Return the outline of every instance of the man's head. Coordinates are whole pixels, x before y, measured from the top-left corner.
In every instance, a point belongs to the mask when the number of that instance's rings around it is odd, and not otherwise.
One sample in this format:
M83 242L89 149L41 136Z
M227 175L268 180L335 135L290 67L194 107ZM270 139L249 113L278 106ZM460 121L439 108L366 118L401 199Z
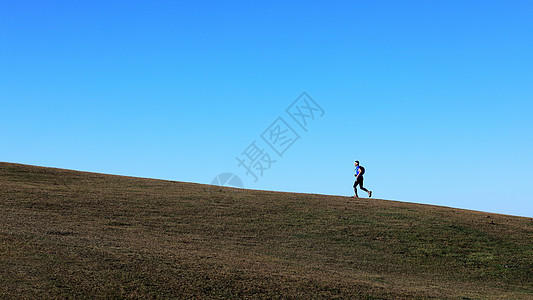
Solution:
M354 164L356 167L359 166L359 161L355 161Z

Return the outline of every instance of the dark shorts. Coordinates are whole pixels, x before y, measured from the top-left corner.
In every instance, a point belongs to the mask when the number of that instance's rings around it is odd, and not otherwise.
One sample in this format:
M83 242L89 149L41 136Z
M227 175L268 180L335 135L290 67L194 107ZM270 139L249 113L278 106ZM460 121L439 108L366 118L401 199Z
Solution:
M353 187L356 188L358 184L361 187L365 186L363 185L364 179L362 176L359 176L355 182Z

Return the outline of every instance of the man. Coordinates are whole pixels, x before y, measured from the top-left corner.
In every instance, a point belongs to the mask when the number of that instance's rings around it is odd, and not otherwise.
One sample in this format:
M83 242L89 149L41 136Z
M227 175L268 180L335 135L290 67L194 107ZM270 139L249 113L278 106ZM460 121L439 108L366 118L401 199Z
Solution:
M355 175L356 179L354 185L353 185L355 193L354 198L358 198L357 186L359 185L360 189L367 192L369 197L373 196L372 195L372 191L370 191L363 186L363 184L364 180L363 175L365 172L365 168L359 165L359 161L355 161L354 163L355 169Z

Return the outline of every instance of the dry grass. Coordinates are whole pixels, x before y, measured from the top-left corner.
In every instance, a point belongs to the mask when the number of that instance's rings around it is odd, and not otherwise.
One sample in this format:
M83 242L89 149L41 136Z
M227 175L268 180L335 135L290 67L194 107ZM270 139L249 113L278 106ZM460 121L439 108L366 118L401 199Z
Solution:
M5 298L90 298L360 298L364 299L433 298L498 298L533 299L533 219L434 206L373 199L352 199L345 197L246 190L233 197L230 188L217 188L214 192L206 185L98 174L6 163L0 163L0 294Z

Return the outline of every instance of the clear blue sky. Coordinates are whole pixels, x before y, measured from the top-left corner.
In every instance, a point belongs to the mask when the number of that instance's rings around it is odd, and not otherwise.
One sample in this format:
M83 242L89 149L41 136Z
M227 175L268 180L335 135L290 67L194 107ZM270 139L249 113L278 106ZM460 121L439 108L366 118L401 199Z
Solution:
M208 183L219 173L232 172L240 177L247 188L352 196L353 162L357 158L366 169L365 184L380 198L440 205L533 217L532 169L533 133L533 1L291 1L134 1L0 1L0 161L21 163L106 173ZM305 90L326 112L311 122L307 132L288 122L301 137L279 158L261 139L261 135L278 116L291 123L285 109ZM237 163L237 158L254 140L277 160L256 183Z

